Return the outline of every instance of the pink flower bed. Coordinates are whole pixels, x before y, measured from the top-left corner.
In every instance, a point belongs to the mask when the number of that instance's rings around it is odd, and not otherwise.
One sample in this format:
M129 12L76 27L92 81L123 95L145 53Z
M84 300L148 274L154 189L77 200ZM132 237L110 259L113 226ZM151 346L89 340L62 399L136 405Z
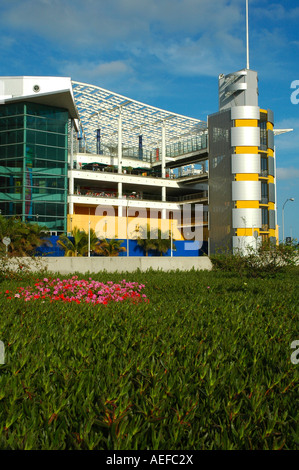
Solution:
M30 286L25 288L19 287L15 293L9 290L5 291L6 298L11 299L22 299L25 301L32 301L40 299L54 301L101 304L107 304L110 302L121 302L125 300L129 300L134 303L145 302L149 302L146 295L141 292L145 286L136 282L128 282L124 279L118 284L114 284L111 280L106 284L90 279L78 279L78 276L74 276L70 279L50 279L36 280L34 287Z

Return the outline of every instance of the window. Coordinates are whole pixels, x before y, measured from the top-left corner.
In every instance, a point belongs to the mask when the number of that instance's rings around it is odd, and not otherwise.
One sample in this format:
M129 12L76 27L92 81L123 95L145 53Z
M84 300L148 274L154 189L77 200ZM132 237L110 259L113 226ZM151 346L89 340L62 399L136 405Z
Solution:
M267 182L263 182L262 180L261 187L261 200L262 204L267 204L268 202L268 186Z
M264 177L268 176L268 161L267 157L262 156L261 159L261 176L265 176Z
M263 150L267 150L267 127L266 116L264 119L262 114L262 118L259 125L260 129L260 149Z

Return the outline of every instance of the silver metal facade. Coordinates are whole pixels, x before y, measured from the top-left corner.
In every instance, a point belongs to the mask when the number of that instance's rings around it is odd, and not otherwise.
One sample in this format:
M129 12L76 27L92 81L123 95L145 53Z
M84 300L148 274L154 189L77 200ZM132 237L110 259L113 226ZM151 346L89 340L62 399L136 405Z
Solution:
M242 106L258 106L258 78L256 72L248 69L244 69L227 75L220 74L219 79L219 110Z
M231 115L230 110L226 110L208 117L209 140L209 226L210 242L209 247L210 253L214 253L221 249L232 249L232 237L234 234L232 227L232 209L234 206L232 199L232 182L234 178L232 174L231 163L232 148L231 147Z
M269 210L269 229L275 229L276 227L276 211L274 210Z
M268 121L273 124L274 124L274 114L272 110L268 109L267 111L268 115L267 113Z
M245 208L240 209L232 209L232 218L233 228L260 228L262 224L262 216L261 209Z
M231 108L231 118L232 120L243 119L254 119L259 120L260 118L260 108L257 106L236 106Z
M268 159L268 174L274 177L275 175L275 159L273 157L269 156Z
M260 154L232 154L231 159L232 157L232 173L235 174L240 173L238 174L242 174L261 173L261 158Z
M241 146L254 146L259 147L260 145L260 129L257 127L232 127L231 132L231 143L232 147Z
M261 201L261 181L232 181L232 201Z
M273 202L273 203L277 202L274 200L276 199L275 196L275 184L273 183L269 183L268 186L268 194L269 202Z
M268 130L267 140L268 148L272 149L273 151L274 149L274 134L273 130Z

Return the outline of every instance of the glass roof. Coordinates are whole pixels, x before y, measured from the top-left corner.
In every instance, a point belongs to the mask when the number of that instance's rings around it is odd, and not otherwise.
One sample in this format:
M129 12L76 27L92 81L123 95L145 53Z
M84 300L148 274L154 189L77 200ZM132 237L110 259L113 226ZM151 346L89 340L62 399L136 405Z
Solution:
M152 148L161 142L162 136L162 123L164 120L166 132L166 142L173 142L177 141L181 138L201 133L207 129L206 122L193 118L169 112L134 100L93 85L72 81L73 91L75 101L80 117L80 125L82 132L82 137L89 142L96 141L97 129L101 129L101 141L108 145L117 146L118 140L118 120L120 112L122 117L122 142L124 147L134 147L138 146L138 136L142 134L142 142L143 148Z

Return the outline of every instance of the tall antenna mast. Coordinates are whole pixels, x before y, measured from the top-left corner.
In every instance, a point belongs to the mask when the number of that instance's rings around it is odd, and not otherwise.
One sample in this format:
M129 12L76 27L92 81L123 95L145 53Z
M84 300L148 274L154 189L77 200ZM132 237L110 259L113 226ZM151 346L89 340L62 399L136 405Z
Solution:
M249 17L248 10L248 0L246 0L246 41L247 59L247 69L251 68L249 66L249 26L248 15Z

